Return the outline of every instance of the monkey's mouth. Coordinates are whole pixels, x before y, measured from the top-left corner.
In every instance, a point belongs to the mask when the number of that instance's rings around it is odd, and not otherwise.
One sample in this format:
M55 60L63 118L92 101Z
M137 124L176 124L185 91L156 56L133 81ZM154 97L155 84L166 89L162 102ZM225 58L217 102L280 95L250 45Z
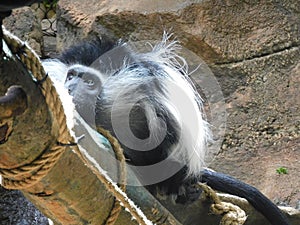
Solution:
M77 86L77 84L69 84L71 85L67 85L67 88L69 95L73 95L75 90L76 90Z

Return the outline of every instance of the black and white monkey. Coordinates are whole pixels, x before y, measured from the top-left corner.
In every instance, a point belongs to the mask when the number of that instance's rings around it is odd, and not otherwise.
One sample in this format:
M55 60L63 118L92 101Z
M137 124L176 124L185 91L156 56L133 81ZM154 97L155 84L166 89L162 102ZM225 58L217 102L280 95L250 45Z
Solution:
M197 182L204 182L216 190L246 198L253 206L267 218L272 225L289 225L288 221L279 208L255 188L227 175L209 170L204 168L204 161L207 143L210 135L208 125L203 117L202 108L202 100L187 76L184 60L176 55L176 42L167 43L167 39L154 46L152 51L144 53L137 53L127 50L120 54L122 62L115 66L111 61L111 70L102 70L89 67L92 63L102 55L111 50L118 49L119 45L109 41L102 41L98 39L93 41L84 42L63 52L58 59L44 62L44 66L47 73L59 72L65 80L65 85L73 99L76 109L86 122L92 126L99 126L108 130L119 140L129 164L140 168L158 164L163 161L164 169L155 171L149 176L149 170L137 169L136 174L149 191L155 195L157 191L169 195L175 195L178 203L186 204L197 199L201 191L191 187ZM170 177L153 184L150 179L154 176ZM169 176L168 171L175 171L173 175Z

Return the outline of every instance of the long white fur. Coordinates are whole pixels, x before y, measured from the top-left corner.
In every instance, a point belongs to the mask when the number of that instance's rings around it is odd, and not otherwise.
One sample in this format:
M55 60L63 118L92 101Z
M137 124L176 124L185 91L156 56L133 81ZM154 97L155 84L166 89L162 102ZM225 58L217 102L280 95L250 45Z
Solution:
M205 165L204 161L208 142L210 135L208 123L204 120L202 112L202 100L188 77L188 67L186 62L183 57L178 56L177 52L180 48L176 41L169 42L170 35L164 34L163 41L153 47L152 51L147 53L133 53L133 57L136 61L147 62L155 62L163 71L163 76L154 76L164 88L163 92L157 90L153 92L156 98L166 107L168 112L174 116L181 129L180 138L179 143L171 151L171 155L172 159L180 162L188 167L188 175L199 175ZM149 97L146 90L140 89L141 85L153 82L153 77L147 76L141 79L141 76L136 76L139 74L147 73L147 69L136 68L130 68L124 58L124 64L116 76L111 76L106 80L94 69L80 65L73 65L73 68L78 67L84 69L98 77L103 81L103 95L107 98L112 98L106 100L116 103L117 98L119 103L107 107L113 107L115 121L121 121L124 117L124 112L129 111L133 105L137 102L136 98L140 99ZM155 107L149 103L145 105L147 121L152 136L156 140L150 139L149 146L156 147L162 140L165 130L155 112ZM46 66L46 70L54 70L64 74L64 80L68 69L62 62L54 61ZM145 145L140 145L145 150L151 150ZM138 140L134 139L135 143Z
M163 92L156 90L155 95L160 101L175 117L181 129L181 133L179 143L171 151L171 157L175 160L180 162L188 167L188 175L199 175L205 165L204 161L207 147L207 143L210 137L208 123L204 120L202 112L202 100L188 77L188 69L187 64L183 58L178 56L176 52L180 47L176 42L172 42L168 43L169 36L165 34L162 42L154 46L152 51L148 53L137 54L132 57L142 62L153 62L160 66L164 71L164 76L161 77L157 76L156 77L164 88ZM147 92L138 88L142 85L151 82L153 78L148 76L142 79L138 74L147 73L147 69L138 68L134 69L130 68L125 64L123 69L118 74L118 76L109 78L115 80L112 82L106 82L104 90L104 96L111 97L110 101L120 98L118 102L124 103L114 106L115 116L116 121L120 121L124 117L124 112L129 111L131 106L136 102L136 98L147 98ZM152 135L157 137L156 144L159 144L163 135L161 124L155 112L154 106L149 103L146 115L150 131L155 133ZM143 148L149 148L144 145ZM122 90L126 91L127 95Z
M166 77L167 97L169 101L179 107L180 119L178 116L178 121L181 125L181 137L179 143L174 151L174 157L178 160L184 159L185 165L188 165L188 171L189 175L199 175L205 165L205 156L206 154L208 141L211 140L211 135L208 123L204 120L202 100L199 94L188 76L188 65L186 61L183 57L179 56L177 52L180 51L181 47L176 41L169 42L171 35L164 33L162 42L156 45L151 52L144 55L145 59L152 60L160 63L166 72ZM178 87L183 91L186 98L179 93L178 92ZM168 105L168 101L164 104ZM172 111L172 110L169 106L169 110Z

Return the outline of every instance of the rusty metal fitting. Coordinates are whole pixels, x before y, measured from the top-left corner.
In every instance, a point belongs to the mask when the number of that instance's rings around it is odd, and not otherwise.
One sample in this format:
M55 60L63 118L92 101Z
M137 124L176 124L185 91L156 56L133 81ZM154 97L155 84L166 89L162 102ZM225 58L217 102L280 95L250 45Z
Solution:
M9 87L5 95L0 97L0 144L6 142L13 129L12 127L13 123L13 118L16 116L23 114L27 108L27 96L25 92L22 88L21 86L16 85Z

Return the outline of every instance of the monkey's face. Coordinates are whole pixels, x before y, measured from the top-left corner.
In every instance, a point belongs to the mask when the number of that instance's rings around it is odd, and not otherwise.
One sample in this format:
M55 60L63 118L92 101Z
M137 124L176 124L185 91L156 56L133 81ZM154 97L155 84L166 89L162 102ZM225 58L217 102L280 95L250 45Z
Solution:
M68 90L69 94L73 96L78 95L84 95L84 96L88 95L92 97L97 96L99 93L101 89L102 82L101 81L101 74L97 71L91 68L80 65L73 65L68 69L67 76L65 82L65 86Z
M89 125L93 126L95 123L95 110L97 98L102 88L102 75L99 71L92 68L77 64L72 66L68 68L67 75L65 82L65 87L67 88L70 95L73 96L73 101L75 105L76 109L80 115Z

